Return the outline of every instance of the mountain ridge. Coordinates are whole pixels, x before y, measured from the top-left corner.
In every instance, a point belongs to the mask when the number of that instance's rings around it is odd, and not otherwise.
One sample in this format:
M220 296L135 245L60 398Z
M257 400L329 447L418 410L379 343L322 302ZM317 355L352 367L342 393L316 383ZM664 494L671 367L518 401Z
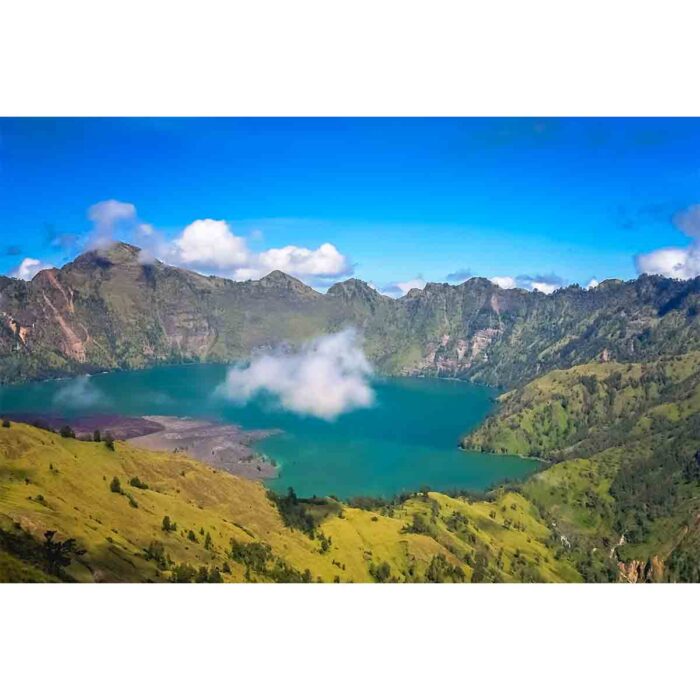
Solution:
M0 382L20 381L106 370L140 368L157 364L199 361L234 362L284 342L292 345L354 324L363 335L366 354L382 374L451 376L507 387L517 386L547 371L592 361L627 361L700 349L700 280L680 281L646 275L626 282L609 280L588 291L574 284L548 295L518 289L504 290L484 278L471 278L457 285L434 282L394 300L355 278L336 283L323 294L284 272L274 271L259 280L239 282L186 270L146 259L136 246L120 243L105 251L88 251L62 267L40 271L30 282L0 276Z

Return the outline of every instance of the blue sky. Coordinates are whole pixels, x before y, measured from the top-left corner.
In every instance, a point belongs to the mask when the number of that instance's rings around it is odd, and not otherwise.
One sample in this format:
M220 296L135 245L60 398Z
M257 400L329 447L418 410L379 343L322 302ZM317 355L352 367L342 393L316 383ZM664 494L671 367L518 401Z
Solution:
M585 284L592 278L636 277L635 255L653 253L641 269L688 277L693 266L684 266L696 243L694 228L678 226L678 212L689 211L700 199L700 120L682 119L99 119L0 119L0 273L14 271L27 257L44 265L61 265L94 240L94 229L106 222L110 235L143 242L143 225L157 238L154 255L201 270L241 278L264 273L275 259L320 288L351 274L369 280L382 290L410 280L444 281L458 270L485 277L516 278L523 287L538 279ZM87 218L90 206L112 200L134 209L113 209ZM202 226L183 243L183 231L197 220L212 220L209 228ZM334 248L319 262L315 256L325 242ZM674 251L662 258L655 251L669 247ZM230 253L218 256L217 241ZM212 251L201 252L211 236ZM273 252L293 245L284 255ZM225 230L212 224L226 221Z

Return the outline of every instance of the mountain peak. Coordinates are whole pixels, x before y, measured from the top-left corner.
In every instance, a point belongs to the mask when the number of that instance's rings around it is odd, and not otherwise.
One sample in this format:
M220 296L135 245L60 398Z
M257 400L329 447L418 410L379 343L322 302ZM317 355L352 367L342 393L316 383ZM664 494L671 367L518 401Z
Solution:
M307 295L313 295L320 294L310 287L294 277L279 270L274 270L256 282L256 284L265 288L274 288L282 290L286 290Z
M286 273L279 270L274 270L269 273L260 279L261 282L264 281L271 284L288 284L294 282L299 282L297 279Z
M327 290L327 294L331 295L358 296L376 295L379 293L371 287L367 282L356 278L351 278L334 284Z
M97 265L102 267L121 264L140 262L139 258L141 251L139 247L123 242L116 242L107 248L95 249L86 251L76 258L73 262L68 264L80 267L86 264L93 265Z

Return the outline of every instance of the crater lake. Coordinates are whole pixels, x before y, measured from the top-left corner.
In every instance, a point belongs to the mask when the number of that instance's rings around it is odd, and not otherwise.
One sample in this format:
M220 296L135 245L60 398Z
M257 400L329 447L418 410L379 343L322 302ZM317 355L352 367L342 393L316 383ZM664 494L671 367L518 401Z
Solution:
M107 373L86 377L4 386L0 388L0 413L56 413L67 418L110 413L130 416L161 415L198 418L238 424L245 429L278 429L282 431L255 444L255 449L278 464L278 477L265 481L267 487L280 492L292 486L301 497L333 495L343 499L361 495L386 497L427 486L435 490L482 490L504 479L520 479L536 469L537 462L516 457L461 451L458 447L458 438L478 425L492 409L495 392L488 387L442 379L416 378L379 378L374 380L375 403L370 407L349 412L332 421L294 414L279 407L272 397L259 397L245 404L232 403L215 393L226 377L226 366L201 364L157 367L145 370Z

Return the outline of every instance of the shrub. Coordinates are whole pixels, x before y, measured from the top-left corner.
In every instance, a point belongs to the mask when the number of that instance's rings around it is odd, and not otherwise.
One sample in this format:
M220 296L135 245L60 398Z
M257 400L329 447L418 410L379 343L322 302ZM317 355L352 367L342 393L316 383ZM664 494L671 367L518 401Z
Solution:
M387 562L383 562L378 565L370 564L369 570L370 574L377 582L382 583L388 580L391 574L390 566Z
M2 423L2 427L5 428L10 428L11 426L9 419L5 418L3 418Z
M165 571L170 565L170 560L165 551L164 544L154 539L144 551L146 560L150 560L155 561L158 568Z
M59 433L62 438L75 438L75 434L73 430L69 425L65 425L60 429Z
M185 563L180 563L173 568L171 573L170 582L175 583L191 583L197 573L193 567Z
M118 477L114 476L110 484L110 491L114 493L122 494L123 492L120 481Z
M43 553L47 572L56 576L61 576L63 568L70 565L73 556L80 556L85 554L85 550L78 546L77 542L73 537L61 542L55 540L56 531L49 530L44 533Z
M148 490L148 484L140 480L137 476L131 478L129 482L131 486L144 490Z
M315 523L312 516L308 511L303 500L298 498L293 488L290 487L286 496L280 496L271 492L268 494L277 507L282 519L287 527L300 530L313 538L315 530Z
M99 429L95 429L93 433L93 441L96 442L101 442L101 434Z
M112 451L116 450L115 449L114 440L111 434L107 432L104 438L104 443L107 448Z
M436 554L432 559L426 571L426 581L431 582L439 583L446 582L464 582L465 579L464 572L459 566L452 566L443 554Z
M431 530L429 525L422 514L417 513L413 514L412 523L403 527L402 532L406 533L423 534L430 534Z
M171 532L177 530L177 524L171 520L169 516L165 515L162 521L162 530L166 532Z

